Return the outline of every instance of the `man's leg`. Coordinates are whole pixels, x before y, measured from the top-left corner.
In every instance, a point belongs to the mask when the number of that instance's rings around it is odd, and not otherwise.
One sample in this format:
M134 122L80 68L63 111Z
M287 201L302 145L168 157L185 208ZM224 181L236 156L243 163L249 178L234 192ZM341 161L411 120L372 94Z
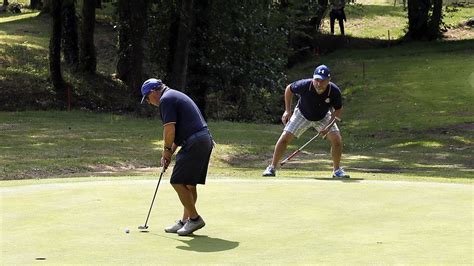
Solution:
M334 29L335 19L334 15L331 14L330 17L330 28L331 34L334 34Z
M344 28L344 23L342 18L337 19L339 20L339 25L341 33L341 35L345 35Z
M180 236L188 235L201 228L205 226L205 223L196 210L195 205L197 197L197 193L196 186L179 184L172 184L174 188L178 194L180 200L184 207L183 220L188 219L183 223L185 223L181 228L176 231Z
M334 170L336 170L340 168L340 164L342 153L342 138L339 131L333 131L328 133L327 137L331 144L331 154L333 162L333 166Z
M195 207L195 205L197 198L197 191L195 186L186 185L182 184L172 184L173 187L177 193L180 200L184 208L182 221L184 222L189 218L195 218L199 216Z
M282 156L286 150L289 143L294 139L294 135L292 133L285 131L283 131L275 146L272 162L272 166L276 168L276 167Z
M268 166L265 170L262 175L265 176L275 176L276 174L276 168L289 143L293 140L294 136L291 132L283 131L275 146L271 165Z

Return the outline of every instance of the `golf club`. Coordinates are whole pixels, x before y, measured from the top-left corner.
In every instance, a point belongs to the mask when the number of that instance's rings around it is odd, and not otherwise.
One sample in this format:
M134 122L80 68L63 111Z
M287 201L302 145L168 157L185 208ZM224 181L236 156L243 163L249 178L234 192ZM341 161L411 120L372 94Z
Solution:
M165 167L162 167L162 169L160 175L155 191L148 213L146 220L144 225L142 225L138 226L138 229L142 230L146 230L148 227L147 223L152 209L153 205L158 189L158 188L160 184L161 179L165 171Z
M284 160L280 162L280 166L283 166L284 164L295 156L305 147L311 142L315 139L321 134L319 132L307 142L298 149L285 159Z
M311 142L315 139L320 135L320 132L319 132L307 142L298 149L285 159L284 160L280 162L280 166L283 166L284 164L295 156ZM326 129L330 128L336 121L336 120L340 120L336 117L331 120L331 122L324 128ZM323 136L323 140L325 138L327 134Z

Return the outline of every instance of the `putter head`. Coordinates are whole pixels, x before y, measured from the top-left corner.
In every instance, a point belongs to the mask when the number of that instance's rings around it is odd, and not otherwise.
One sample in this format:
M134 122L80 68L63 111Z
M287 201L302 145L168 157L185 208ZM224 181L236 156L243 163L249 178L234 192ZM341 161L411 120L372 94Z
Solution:
M139 231L140 230L144 230L148 229L148 226L146 225L142 225L138 226Z

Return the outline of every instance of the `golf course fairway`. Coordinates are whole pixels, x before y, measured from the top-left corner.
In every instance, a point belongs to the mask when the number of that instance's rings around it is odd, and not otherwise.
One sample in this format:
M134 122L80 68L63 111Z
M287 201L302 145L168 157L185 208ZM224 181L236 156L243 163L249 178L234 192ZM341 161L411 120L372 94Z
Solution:
M205 186L198 186L198 210L206 222L206 226L191 236L181 237L163 232L163 228L180 218L182 209L176 194L166 178L161 182L148 224L148 232L140 232L136 227L144 224L157 180L130 179L92 181L71 178L67 181L22 185L5 185L1 187L2 265L42 263L57 264L264 264L473 264L473 185L469 184L387 181L288 180L284 179L220 180L210 179Z

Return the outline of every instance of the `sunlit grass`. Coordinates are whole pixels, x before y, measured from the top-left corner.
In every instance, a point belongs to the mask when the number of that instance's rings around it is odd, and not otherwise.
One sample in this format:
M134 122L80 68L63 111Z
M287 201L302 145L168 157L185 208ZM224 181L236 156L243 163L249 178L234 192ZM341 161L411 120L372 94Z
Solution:
M453 139L457 141L461 142L465 144L473 144L474 142L474 136L471 136L471 138L469 138L466 136L454 136Z
M15 21L30 18L37 16L40 13L38 12L32 12L30 13L24 13L19 15L7 16L0 16L0 24Z
M437 148L442 147L444 146L440 143L435 141L409 141L411 142L401 143L396 145L392 145L391 148L397 148L413 146L427 147L432 148Z
M449 26L457 26L461 22L465 22L469 19L473 17L474 11L474 6L469 7L455 8L453 12L446 12L446 9L443 9L444 18L443 19L444 23ZM451 9L451 10L454 8L448 8L448 10Z

